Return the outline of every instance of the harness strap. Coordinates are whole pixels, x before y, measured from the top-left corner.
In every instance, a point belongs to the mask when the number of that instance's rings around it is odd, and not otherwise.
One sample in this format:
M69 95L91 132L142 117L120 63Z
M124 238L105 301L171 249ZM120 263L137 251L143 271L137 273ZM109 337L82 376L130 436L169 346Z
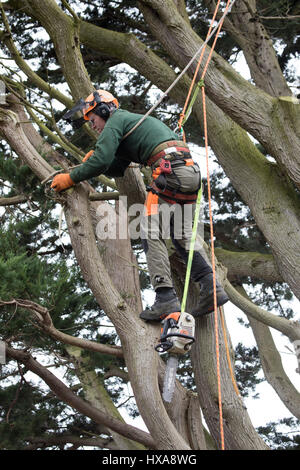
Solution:
M155 182L153 181L151 185L151 186L146 187L147 191L151 192L166 201L172 204L191 204L195 203L197 199L197 195L198 191L195 193L185 193L178 191L174 192L174 189L170 188L170 186L168 190L168 187L162 191L161 189L156 186Z

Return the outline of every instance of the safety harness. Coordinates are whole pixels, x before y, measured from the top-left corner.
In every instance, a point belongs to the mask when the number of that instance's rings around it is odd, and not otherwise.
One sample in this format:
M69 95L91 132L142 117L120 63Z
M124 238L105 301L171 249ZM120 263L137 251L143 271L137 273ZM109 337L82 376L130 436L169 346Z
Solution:
M155 148L153 153L147 162L147 166L151 166L153 180L150 186L145 187L148 192L146 203L146 215L152 215L158 212L158 198L161 198L165 201L171 204L191 204L196 203L198 191L201 185L201 177L199 182L199 186L194 192L182 192L180 179L173 170L181 166L192 166L197 165L192 158L188 147L183 141L167 141ZM168 185L166 175L174 174L179 186L176 189Z

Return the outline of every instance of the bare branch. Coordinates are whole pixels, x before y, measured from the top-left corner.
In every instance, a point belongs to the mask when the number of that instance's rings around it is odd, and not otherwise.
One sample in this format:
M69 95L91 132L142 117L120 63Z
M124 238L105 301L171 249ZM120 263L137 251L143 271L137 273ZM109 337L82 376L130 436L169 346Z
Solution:
M71 7L67 1L68 0L62 0L62 2L63 6L67 9L72 16L74 20L75 24L78 24L80 20L76 13L75 12Z
M105 380L111 377L118 377L127 382L131 379L130 378L127 372L123 370L116 366L111 366L105 374L104 373L103 379Z
M229 280L238 280L244 276L249 276L258 279L273 283L276 282L283 282L282 277L278 271L274 257L270 254L265 254L257 252L235 251L227 250L220 248L216 248L215 253L220 262L228 268L228 273L227 273Z
M119 357L123 357L122 349L117 346L113 346L103 345L99 343L72 336L64 333L56 329L54 326L48 309L39 305L34 302L20 299L14 299L10 301L0 300L0 307L3 307L7 305L15 305L20 308L24 308L31 312L44 332L48 334L55 339L63 343L75 346L104 354L113 355Z
M56 446L64 446L68 444L72 444L76 446L76 448L83 446L88 447L95 447L111 449L117 449L111 438L103 439L105 438L93 437L89 438L85 437L80 437L69 435L62 434L64 435L58 435L56 436L50 435L42 437L29 437L24 440L31 443L26 448L26 450L35 450L41 448Z
M102 192L100 193L96 192L94 193L90 193L89 198L92 201L114 200L115 200L119 199L120 193L118 192Z
M46 368L38 362L27 352L17 350L7 346L6 350L7 356L23 363L27 368L29 370L44 380L57 397L82 414L91 418L94 422L105 425L114 430L118 433L133 440L141 443L150 448L156 448L152 438L149 434L123 422L109 415L104 413L92 406L76 395L62 382Z
M28 201L29 197L24 195L16 195L18 196L0 198L0 206L4 206L15 205L26 202Z

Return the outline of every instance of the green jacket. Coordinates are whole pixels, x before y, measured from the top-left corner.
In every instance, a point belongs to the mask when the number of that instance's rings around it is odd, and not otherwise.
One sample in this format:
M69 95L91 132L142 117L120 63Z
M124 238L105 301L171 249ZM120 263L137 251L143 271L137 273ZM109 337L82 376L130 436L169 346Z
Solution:
M132 113L118 108L112 115L107 122L97 141L93 155L85 162L73 170L70 174L72 180L76 183L103 174L114 177L123 176L126 169L131 162L145 164L156 146L163 142L170 140L178 140L178 136L164 124L155 118L148 116L126 139L122 140L123 136L142 118L142 115Z

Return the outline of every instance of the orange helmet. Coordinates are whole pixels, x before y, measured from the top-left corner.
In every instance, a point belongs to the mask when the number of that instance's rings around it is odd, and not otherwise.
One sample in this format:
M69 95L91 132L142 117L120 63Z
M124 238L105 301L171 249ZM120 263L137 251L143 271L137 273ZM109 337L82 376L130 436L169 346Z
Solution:
M117 109L119 106L118 100L109 92L100 89L95 92L91 93L85 100L85 105L83 109L83 114L84 120L89 120L88 114L99 105L100 105L97 111L100 110L99 115L105 118L109 117L110 110L107 104L113 104ZM100 111L102 107L102 112Z
M112 109L115 109L119 107L118 100L110 93L104 90L100 89L90 94L85 100L82 98L78 101L72 109L67 111L64 115L63 118L72 125L74 129L80 128L84 123L84 122L89 120L88 114L93 110L101 117L106 121L110 116ZM76 119L73 118L79 112L83 112L83 117Z

